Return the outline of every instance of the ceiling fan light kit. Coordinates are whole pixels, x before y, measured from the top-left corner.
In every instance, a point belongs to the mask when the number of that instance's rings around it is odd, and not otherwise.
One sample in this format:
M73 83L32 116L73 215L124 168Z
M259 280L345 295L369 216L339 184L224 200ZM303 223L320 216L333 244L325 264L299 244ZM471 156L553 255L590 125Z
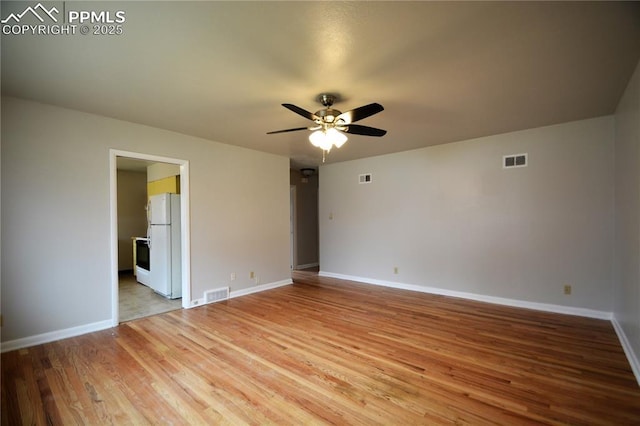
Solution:
M340 148L348 139L346 135L335 128L329 128L327 129L317 130L310 134L309 139L311 143L315 146L320 148L327 152L329 152L333 146Z
M331 94L321 94L317 99L325 108L313 113L305 110L292 104L281 104L286 108L307 119L313 121L316 125L309 127L302 127L269 132L266 134L272 134L304 130L309 130L313 132L309 137L310 142L315 146L323 149L323 163L327 153L334 147L340 148L348 139L345 133L355 134L380 137L386 134L386 130L379 129L371 127L351 124L354 122L361 120L384 110L384 108L379 103L373 103L342 113L342 112L332 108L332 106L337 97Z

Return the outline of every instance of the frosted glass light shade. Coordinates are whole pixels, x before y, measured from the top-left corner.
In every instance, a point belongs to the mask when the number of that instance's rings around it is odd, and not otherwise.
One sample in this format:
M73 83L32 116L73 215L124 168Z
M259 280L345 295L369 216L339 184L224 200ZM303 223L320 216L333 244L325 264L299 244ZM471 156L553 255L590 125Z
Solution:
M312 133L309 137L310 142L315 146L320 148L326 151L330 151L333 145L339 148L347 141L347 136L333 128L325 130L318 130Z
M329 138L336 147L339 148L347 141L347 137L341 132L340 132L334 128L331 128L327 130L327 138Z

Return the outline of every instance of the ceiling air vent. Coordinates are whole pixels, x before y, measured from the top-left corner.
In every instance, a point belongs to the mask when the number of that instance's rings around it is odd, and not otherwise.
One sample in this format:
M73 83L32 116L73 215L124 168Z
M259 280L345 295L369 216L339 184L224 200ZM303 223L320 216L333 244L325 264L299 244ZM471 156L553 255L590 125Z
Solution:
M372 175L369 173L365 174L360 174L359 177L359 184L367 184L372 182Z
M526 167L528 164L528 155L525 153L521 154L509 155L503 156L503 168L507 168Z

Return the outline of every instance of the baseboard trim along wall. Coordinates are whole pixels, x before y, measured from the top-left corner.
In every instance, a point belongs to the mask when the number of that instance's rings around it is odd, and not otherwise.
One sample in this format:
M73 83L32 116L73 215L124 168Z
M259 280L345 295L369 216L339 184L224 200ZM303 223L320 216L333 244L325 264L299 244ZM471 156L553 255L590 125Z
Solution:
M48 343L54 341L72 337L92 332L99 331L114 327L111 319L93 323L50 332L40 334L1 343L1 351L2 353L24 348L40 344Z
M602 311L558 305L541 303L483 295L474 293L456 291L432 287L401 283L333 273L320 270L319 275L321 276L346 280L406 290L461 298L515 307L572 315L608 320L612 320L612 313Z
M297 266L293 269L300 270L307 269L309 268L318 267L320 263L316 262L315 263L311 263L299 265L295 265Z
M103 330L113 327L113 321L111 319L107 320L66 329L54 331L27 337L1 343L1 347L0 351L2 353L33 346L80 335ZM290 279L265 284L241 290L231 291L229 295L229 299L255 293L277 288L282 286L289 285L294 282ZM189 308L192 308L204 305L204 303L199 303Z
M504 305L593 318L610 320L615 330L638 383L640 386L640 364L622 328L611 313L594 310L539 303L481 295L470 293L385 281L320 271L318 275L326 277L354 281L369 284L401 289L461 298ZM1 343L1 353L33 346L80 335L112 328L112 319L89 324L27 337ZM292 279L287 279L230 292L229 299L269 290L293 284ZM203 305L199 304L192 307Z
M580 316L611 321L626 356L629 362L634 375L640 386L640 363L629 342L621 326L616 320L611 312L607 312L595 310L540 303L481 295L472 293L453 291L444 289L391 282L361 277L333 273L324 271L320 271L318 275L326 277L353 281L362 283L433 294L456 297L490 303L557 313Z
M640 385L640 362L637 357L633 350L621 325L620 325L614 316L611 321L613 326L620 341L626 356L629 362L633 372L639 385Z
M273 289L284 286L288 285L293 284L292 278L279 281L255 286L249 288L232 291L230 292L229 299L230 299L247 295Z

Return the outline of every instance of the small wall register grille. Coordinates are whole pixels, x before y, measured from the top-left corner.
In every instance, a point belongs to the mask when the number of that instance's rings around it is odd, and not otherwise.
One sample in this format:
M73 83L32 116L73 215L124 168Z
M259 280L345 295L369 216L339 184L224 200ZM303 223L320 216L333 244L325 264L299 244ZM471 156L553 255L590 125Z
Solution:
M360 174L359 177L359 184L367 184L372 182L372 177L371 173L368 173L364 174Z
M229 287L225 287L221 288L207 291L204 293L205 299L205 303L211 303L223 300L227 300L229 297Z
M528 157L527 153L520 154L510 155L503 156L503 168L509 168L526 167L528 164Z

